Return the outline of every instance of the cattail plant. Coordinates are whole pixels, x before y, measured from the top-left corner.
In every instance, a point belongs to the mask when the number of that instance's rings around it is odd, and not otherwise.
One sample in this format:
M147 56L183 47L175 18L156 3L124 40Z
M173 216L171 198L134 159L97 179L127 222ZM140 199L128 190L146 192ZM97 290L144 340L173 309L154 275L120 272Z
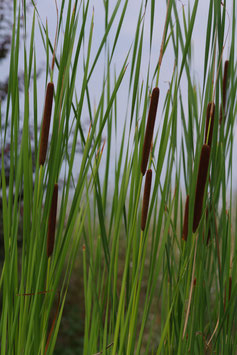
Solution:
M228 74L228 70L229 62L230 61L226 60L224 66L224 73L222 85L222 92L223 94L222 99L222 103L220 107L220 125L222 122L223 116L225 115L226 97L227 90Z
M55 233L56 221L57 210L58 190L58 185L59 184L55 183L53 193L50 211L49 216L48 226L47 243L47 256L48 258L52 255L54 246Z
M205 136L205 144L209 145L211 147L212 138L213 132L214 123L215 105L213 102L209 102L207 107L206 116Z
M187 241L188 231L188 225L189 209L189 195L187 195L186 199L185 208L184 219L183 226L182 239L185 241Z
M141 166L141 172L144 177L146 171L150 152L154 128L157 109L159 97L159 88L155 87L152 92L148 116L146 128L144 142L143 146L143 150Z
M141 230L144 231L145 229L147 217L149 202L151 186L152 178L152 171L153 170L149 169L146 174L144 191L143 200L142 212L141 223Z
M204 194L206 183L208 171L209 162L210 154L210 146L206 144L205 143L202 147L202 148L199 165L197 181L196 186L195 200L194 207L193 229L193 233L195 233L200 221L202 212Z
M44 108L43 121L42 128L40 145L39 162L40 165L44 165L44 164L46 157L48 141L49 132L51 116L54 88L54 84L50 81L47 86L46 94L45 99L45 104Z

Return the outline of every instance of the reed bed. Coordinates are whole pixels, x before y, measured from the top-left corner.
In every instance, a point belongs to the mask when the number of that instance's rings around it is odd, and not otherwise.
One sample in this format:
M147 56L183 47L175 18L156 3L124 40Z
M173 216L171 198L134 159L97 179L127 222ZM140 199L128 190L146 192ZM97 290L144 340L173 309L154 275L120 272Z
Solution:
M1 354L57 354L65 305L72 291L70 280L77 273L81 287L77 289L78 303L83 301L83 343L81 348L71 352L87 355L105 354L235 354L237 350L236 326L237 280L236 204L233 162L237 107L237 61L235 44L236 32L236 1L232 0L232 12L226 2L205 1L206 29L204 55L198 59L203 63L200 82L195 82L192 42L202 0L189 1L187 8L175 0L167 0L165 7L165 17L159 18L160 2L140 0L135 4L138 11L134 36L122 61L117 59L130 1L103 1L104 31L101 36L95 36L97 12L92 0L63 1L56 6L57 25L53 37L34 0L29 5L32 10L28 14L26 1L14 0L12 38L9 65L9 82L7 100L0 105L1 137L1 189L4 255L0 277L1 313L0 318ZM40 33L46 61L44 90L38 88L36 30ZM3 157L8 135L11 139L9 172ZM19 62L23 63L24 89L21 95L18 80ZM102 75L100 91L96 85L98 71ZM83 118L87 114L90 126L85 128ZM37 104L41 96L45 98L42 108ZM31 138L31 123L34 131L33 144ZM19 45L23 37L23 50ZM22 246L19 240L21 230Z

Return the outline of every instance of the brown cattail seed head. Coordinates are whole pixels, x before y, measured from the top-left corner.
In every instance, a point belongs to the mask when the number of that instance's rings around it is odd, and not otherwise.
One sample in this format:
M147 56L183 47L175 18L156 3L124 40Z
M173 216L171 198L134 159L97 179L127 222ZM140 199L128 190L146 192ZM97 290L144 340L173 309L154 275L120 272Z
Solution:
M213 133L214 121L215 108L215 104L211 102L209 102L207 108L206 115L206 119L205 136L205 143L211 147L212 137Z
M141 223L141 230L144 231L145 229L145 228L147 217L149 202L150 194L152 178L152 171L153 170L149 169L146 174L144 191L143 200L142 212Z
M220 125L225 114L226 98L227 89L228 75L228 70L229 62L230 61L226 60L224 66L224 74L223 78L222 87L223 99L222 104L220 108Z
M42 128L40 146L39 160L39 164L42 165L44 164L46 157L48 141L49 132L51 116L54 89L54 85L51 81L50 83L48 83L46 92L45 101L44 111Z
M150 152L154 128L157 109L159 97L159 88L155 87L152 92L148 116L146 128L144 142L143 146L143 150L141 166L141 170L143 177L145 174L146 170Z
M47 244L47 257L49 257L51 256L53 252L55 235L56 222L57 210L58 190L58 186L57 182L54 186L53 194L52 199L49 217L48 225Z
M210 146L205 144L204 144L202 148L199 165L197 181L196 186L196 190L194 208L193 229L193 233L195 233L200 221L202 212L203 200L206 182L207 178L209 162L210 154Z
M187 241L188 231L188 224L189 208L189 195L187 195L186 199L185 208L184 219L183 226L182 239L185 241Z

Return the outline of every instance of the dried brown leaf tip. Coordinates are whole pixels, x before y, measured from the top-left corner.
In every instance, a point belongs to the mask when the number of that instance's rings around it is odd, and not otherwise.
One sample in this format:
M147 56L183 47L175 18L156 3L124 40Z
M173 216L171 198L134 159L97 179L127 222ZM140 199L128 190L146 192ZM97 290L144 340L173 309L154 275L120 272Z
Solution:
M44 165L44 164L46 157L48 141L49 132L51 116L53 99L54 88L54 84L50 81L47 86L46 94L45 99L45 104L44 108L43 121L42 128L40 145L39 162L40 165Z
M157 109L159 98L159 88L155 87L152 92L149 110L146 128L144 142L143 146L143 150L141 166L141 172L144 177L147 167L147 165L149 157L151 146L153 134Z
M145 229L147 217L148 210L149 204L150 194L152 178L152 171L153 170L149 169L146 174L144 191L143 202L142 210L141 225L141 230L144 231Z
M189 195L187 195L186 199L185 208L184 219L183 226L182 239L185 241L187 241L188 231L188 225L189 209Z
M213 132L214 122L215 108L215 104L211 102L209 102L207 108L206 115L206 119L205 136L205 143L211 147L212 138Z
M200 221L202 212L203 202L205 187L207 179L208 170L210 154L210 146L205 144L204 144L202 148L199 165L197 181L196 186L195 200L194 207L193 229L193 233L195 233Z
M220 123L221 125L222 120L225 115L226 99L228 78L228 72L229 62L230 61L226 60L224 66L224 73L222 85L222 93L223 95L222 100L222 104L220 108Z
M58 191L58 186L57 182L54 186L53 194L52 199L49 217L48 225L47 244L47 257L49 257L51 256L53 252L55 236L56 222L57 211Z

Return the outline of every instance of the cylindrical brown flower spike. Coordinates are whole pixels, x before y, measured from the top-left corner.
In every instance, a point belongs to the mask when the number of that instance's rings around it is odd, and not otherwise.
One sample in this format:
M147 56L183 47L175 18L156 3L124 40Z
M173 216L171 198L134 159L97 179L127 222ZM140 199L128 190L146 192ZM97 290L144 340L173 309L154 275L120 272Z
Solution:
M228 75L228 70L229 62L230 61L226 60L224 66L224 73L222 85L223 99L222 104L220 108L220 125L225 114L226 98L227 87Z
M209 162L210 154L210 146L205 144L204 144L202 148L199 165L198 176L197 178L196 189L194 208L193 229L193 233L195 233L200 221L202 212L203 200L205 187L207 178Z
M148 210L149 204L150 194L152 178L152 171L153 170L149 169L146 174L144 191L143 200L142 212L141 223L141 230L144 231L145 229L147 217Z
M44 165L44 164L46 157L48 141L49 132L51 116L54 88L54 84L50 81L47 86L47 89L45 99L45 104L44 108L43 121L42 128L40 145L39 162L40 165Z
M185 241L187 241L188 231L188 225L189 209L189 195L187 195L186 199L185 208L184 219L183 226L182 239Z
M49 257L51 256L53 252L55 235L56 222L57 210L58 190L58 186L57 182L54 186L53 194L52 199L49 217L48 225L47 244L47 257Z
M214 121L215 108L215 104L211 102L209 102L207 108L206 115L206 119L205 136L205 143L211 147L212 137L213 133ZM213 104L213 109L212 107ZM210 124L210 129L209 127ZM210 121L211 119L211 123ZM209 133L208 131L209 129Z
M159 97L159 88L155 87L152 92L148 116L146 128L144 142L143 146L143 150L141 166L141 172L144 177L147 167L147 165L149 157L152 140L154 127Z

